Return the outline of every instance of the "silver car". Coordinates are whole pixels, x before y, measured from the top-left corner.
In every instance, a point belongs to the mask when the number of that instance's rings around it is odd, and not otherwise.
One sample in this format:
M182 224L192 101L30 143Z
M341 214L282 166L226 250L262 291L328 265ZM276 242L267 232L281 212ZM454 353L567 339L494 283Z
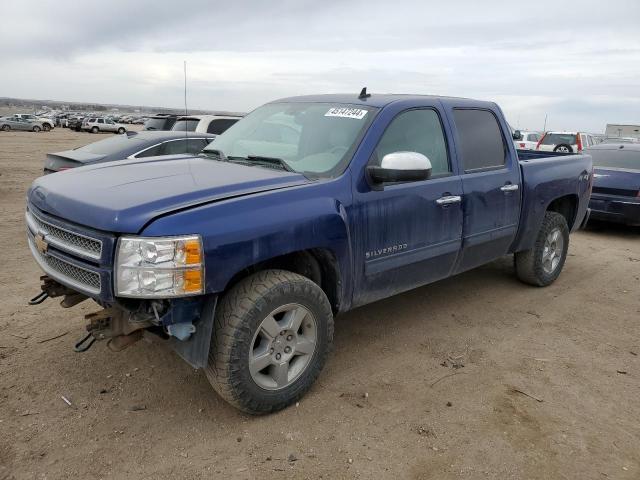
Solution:
M119 134L123 134L126 133L126 126L122 124L114 122L113 120L102 118L95 118L85 118L82 125L82 130L87 131L92 133L107 132L111 132Z
M7 132L13 130L23 130L37 132L44 130L42 122L37 120L30 120L22 118L16 117L2 117L0 120L0 130Z

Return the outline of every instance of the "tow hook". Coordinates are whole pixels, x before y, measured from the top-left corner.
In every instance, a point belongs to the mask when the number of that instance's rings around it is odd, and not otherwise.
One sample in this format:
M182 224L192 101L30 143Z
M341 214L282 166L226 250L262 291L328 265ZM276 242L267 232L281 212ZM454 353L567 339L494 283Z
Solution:
M109 349L115 352L121 351L142 338L143 334L143 329L151 326L151 322L147 320L133 320L133 317L121 310L113 307L109 307L96 312L85 315L85 320L89 321L86 326L87 334L74 345L74 351L79 352L85 352L94 344L96 340L103 340L107 339L107 345Z
M28 301L28 304L32 306L40 304L44 302L49 296L47 292L45 291L41 291L40 293Z
M87 335L77 342L75 343L74 347L74 351L80 353L85 352L95 343L96 339L92 334L93 333L88 333Z
M87 299L86 295L79 293L59 283L47 275L40 276L41 286L41 292L37 295L28 301L28 305L38 305L44 302L47 298L64 297L60 304L64 308L69 308L74 306Z

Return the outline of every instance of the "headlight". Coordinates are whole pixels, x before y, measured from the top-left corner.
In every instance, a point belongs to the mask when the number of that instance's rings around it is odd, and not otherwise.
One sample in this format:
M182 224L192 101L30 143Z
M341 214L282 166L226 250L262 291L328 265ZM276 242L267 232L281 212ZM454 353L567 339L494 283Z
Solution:
M183 237L123 237L119 238L116 260L116 296L140 298L166 298L202 294L204 290L204 266L202 242L200 236L187 236Z

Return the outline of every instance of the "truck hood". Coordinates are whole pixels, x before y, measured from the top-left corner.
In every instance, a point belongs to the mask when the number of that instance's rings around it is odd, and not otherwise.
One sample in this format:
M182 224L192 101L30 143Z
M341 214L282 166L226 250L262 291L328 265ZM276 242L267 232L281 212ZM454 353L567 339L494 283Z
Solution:
M28 200L39 209L72 222L104 231L123 233L136 233L157 216L211 202L310 183L303 175L279 170L228 163L205 158L185 155L159 157L150 157L143 160L126 160L72 169L38 178L29 189Z

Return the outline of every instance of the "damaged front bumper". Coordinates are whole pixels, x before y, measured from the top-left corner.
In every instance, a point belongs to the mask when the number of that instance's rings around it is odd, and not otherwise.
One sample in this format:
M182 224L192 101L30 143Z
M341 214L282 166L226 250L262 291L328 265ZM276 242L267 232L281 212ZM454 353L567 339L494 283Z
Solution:
M207 364L213 326L213 321L217 300L215 296L160 300L117 302L110 304L99 303L103 308L96 312L85 315L87 335L75 344L74 349L80 353L89 349L95 341L106 340L109 348L114 351L121 351L141 339L145 331L156 335L169 343L172 348L186 361L195 368L204 368ZM78 292L44 274L41 278L41 292L28 303L32 305L40 304L48 298L64 297L60 303L62 307L69 308L89 298L87 295Z

